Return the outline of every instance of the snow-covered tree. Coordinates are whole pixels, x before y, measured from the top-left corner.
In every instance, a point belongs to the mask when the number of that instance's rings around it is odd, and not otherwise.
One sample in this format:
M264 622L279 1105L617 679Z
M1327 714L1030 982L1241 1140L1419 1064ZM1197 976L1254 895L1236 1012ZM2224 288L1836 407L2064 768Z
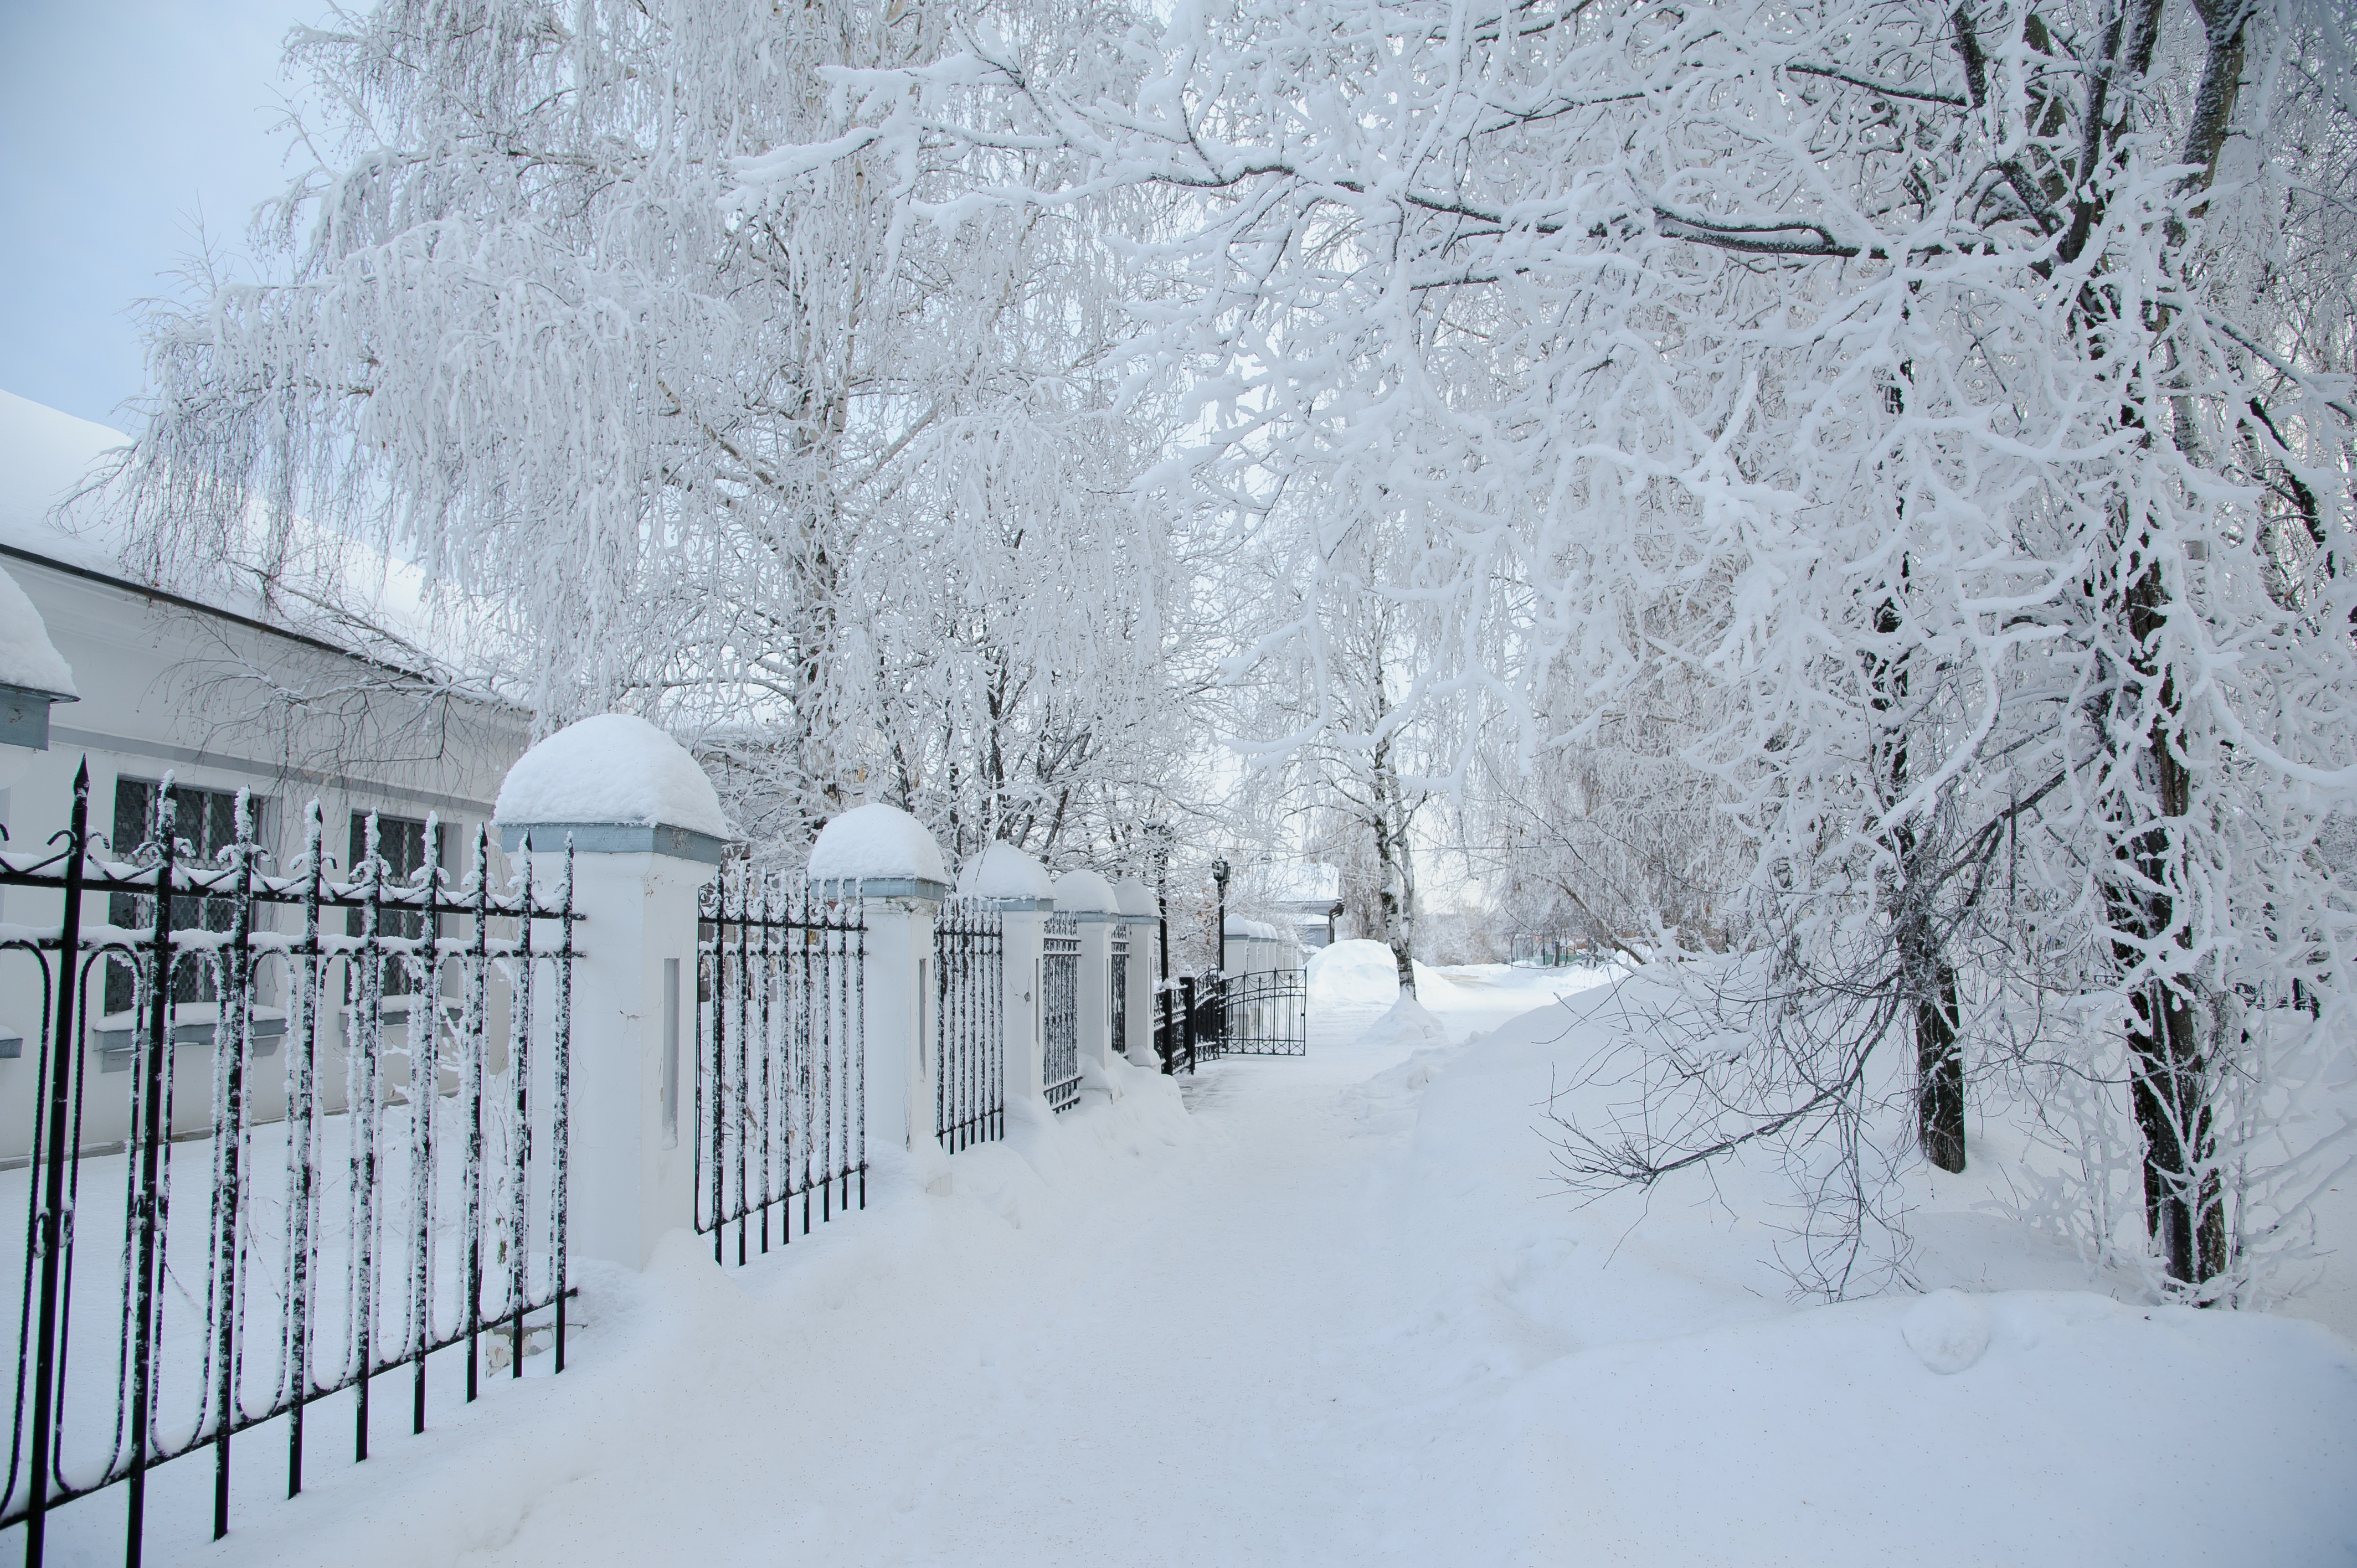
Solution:
M866 791L932 800L940 826L1006 822L1100 788L1106 764L1140 728L1184 728L1167 703L1157 606L1170 553L1121 492L1159 420L1120 391L1105 329L1109 222L1008 211L949 236L899 223L888 190L918 170L879 153L777 173L768 202L729 205L733 158L837 129L820 67L905 65L936 58L947 35L941 13L888 0L779 7L761 0L390 0L294 35L289 58L314 77L328 119L297 133L310 169L260 228L286 265L261 284L216 279L154 322L155 413L137 450L143 534L158 563L220 556L305 517L393 549L469 596L496 629L504 687L553 724L584 712L631 707L705 736L746 824L791 855L827 812ZM1119 755L1112 778L1134 784L1137 760Z
M2153 1256L2197 1300L2232 1293L2296 1204L2250 1175L2277 1127L2227 1089L2345 1029L2352 993L2346 886L2316 847L2351 806L2357 588L2349 563L2349 16L2292 0L1992 0L1959 7L1633 1L1465 8L1420 0L1342 0L1315 8L1244 0L1180 7L1099 56L1072 59L976 28L956 59L838 77L863 125L840 145L985 169L952 195L904 181L904 209L948 224L999 209L1062 211L1115 188L1183 192L1194 227L1146 252L1178 292L1140 320L1158 363L1190 376L1196 454L1159 471L1174 499L1297 515L1319 557L1372 523L1401 540L1372 589L1418 616L1416 701L1480 698L1516 728L1524 760L1597 734L1665 665L1713 683L1716 716L1685 755L1724 786L1753 841L1756 926L1782 965L1776 1017L1833 1021L1754 1036L1774 1067L1673 1145L1621 1144L1597 1172L1644 1180L1758 1137L1806 1138L1871 1114L1892 1040L1913 1044L1913 1120L1943 1164L1960 1158L1964 946L1996 965L1982 990L2001 1000L2024 987L2066 1019L2061 1071L2114 1074L2136 1130ZM1053 182L1006 177L1005 160L1045 148L1070 156ZM1263 656L1318 639L1315 604ZM1842 1012L1858 980L1880 972L1884 1002ZM1550 736L1541 714L1587 714Z

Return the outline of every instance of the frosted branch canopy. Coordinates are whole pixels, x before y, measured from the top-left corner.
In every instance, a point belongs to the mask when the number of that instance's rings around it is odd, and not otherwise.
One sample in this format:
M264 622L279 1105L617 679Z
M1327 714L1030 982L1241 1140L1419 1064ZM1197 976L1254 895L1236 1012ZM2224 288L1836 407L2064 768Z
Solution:
M0 569L0 683L69 697L80 697L70 667L50 641L42 617L12 577Z
M979 855L968 861L957 878L956 890L961 896L996 899L1054 899L1056 889L1039 861L1009 844L996 841Z
M500 824L612 823L669 826L725 840L733 834L710 781L695 760L673 737L634 714L608 714L578 721L535 745L509 770L494 808L494 821Z
M870 804L853 809L832 819L820 832L811 853L807 873L813 881L913 879L945 884L950 880L941 852L931 832L911 814L886 804Z

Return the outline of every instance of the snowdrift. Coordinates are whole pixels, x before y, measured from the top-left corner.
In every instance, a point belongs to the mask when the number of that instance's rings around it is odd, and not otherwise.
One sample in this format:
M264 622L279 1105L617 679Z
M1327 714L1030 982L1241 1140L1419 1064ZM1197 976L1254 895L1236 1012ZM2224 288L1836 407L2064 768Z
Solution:
M1519 1562L1870 1564L2308 1563L2347 1560L2357 1528L2346 1476L2357 1473L2357 1349L2316 1325L2266 1315L2155 1306L2092 1293L2078 1260L2020 1228L1979 1216L1972 1245L1926 1248L1916 1271L1937 1292L1795 1308L1791 1280L1774 1265L1785 1192L1772 1157L1689 1174L1582 1208L1549 1183L1543 1131L1550 1093L1626 1014L1660 1002L1645 975L1531 1014L1452 1051L1424 1051L1364 1085L1356 1099L1362 1118L1413 1125L1398 1190L1427 1298L1398 1353L1436 1358L1467 1389L1496 1391L1515 1472L1498 1482Z
M1311 955L1307 967L1309 1007L1313 1010L1387 1009L1398 997L1399 986L1394 958L1385 943L1354 938L1331 944ZM1418 961L1414 964L1419 995L1428 1008L1454 1000L1456 989L1447 978Z

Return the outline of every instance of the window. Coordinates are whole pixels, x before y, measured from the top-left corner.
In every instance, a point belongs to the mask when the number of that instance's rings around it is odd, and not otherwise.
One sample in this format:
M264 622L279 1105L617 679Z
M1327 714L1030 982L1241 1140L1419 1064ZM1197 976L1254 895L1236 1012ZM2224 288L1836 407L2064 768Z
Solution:
M170 795L175 808L174 835L185 847L176 857L177 865L215 867L219 852L236 843L236 792L174 783ZM129 862L154 833L157 781L119 777L116 786L112 843L113 858ZM231 930L235 927L235 905L231 897L175 895L169 919L174 929ZM199 1003L218 999L211 964L191 954L174 964L172 996L176 1003ZM109 922L117 926L150 932L156 917L154 897L118 894L110 897ZM118 960L109 960L105 983L105 1012L120 1013L135 1004L135 978L130 967ZM249 794L256 842L270 843L264 825L268 799Z
M426 825L425 822L377 813L377 854L387 864L386 886L417 886L426 862ZM405 908L387 908L381 911L379 931L385 937L416 939L425 934L424 911ZM347 875L357 877L366 854L369 812L356 811L350 815ZM413 994L419 989L418 977L405 962L388 962L383 972L383 994L389 997ZM435 865L447 867L448 824L436 824ZM347 935L361 935L366 917L362 909L347 910Z

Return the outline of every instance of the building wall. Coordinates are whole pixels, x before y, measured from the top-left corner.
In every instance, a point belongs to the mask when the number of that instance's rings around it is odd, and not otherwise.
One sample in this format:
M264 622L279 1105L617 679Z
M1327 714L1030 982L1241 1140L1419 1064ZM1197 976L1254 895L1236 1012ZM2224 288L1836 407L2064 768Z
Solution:
M382 667L222 618L159 603L127 585L105 584L10 553L4 564L43 616L52 640L72 667L82 701L52 709L50 747L0 802L11 850L35 850L69 822L75 769L88 759L92 831L112 832L118 783L173 777L178 784L227 792L244 788L269 803L260 818L275 872L291 873L305 846L307 808L315 799L322 809L325 851L338 868L347 863L351 813L371 811L447 823L450 870L463 875L501 779L529 740L529 716L518 710L457 697ZM31 1143L42 982L33 958L22 951L0 951L0 1052L19 1036L22 1054L0 1059L0 1162L21 1159ZM84 1147L118 1143L127 1133L131 1075L93 1040L85 1054ZM210 1047L184 1045L176 1050L176 1132L201 1131L210 1112ZM55 926L55 894L0 888L0 923ZM274 1058L260 1063L253 1079L265 1117L284 1109L284 1073ZM341 1101L340 1031L320 1060L323 1087ZM91 924L108 918L102 897L84 913ZM127 859L136 844L116 844L111 853Z

